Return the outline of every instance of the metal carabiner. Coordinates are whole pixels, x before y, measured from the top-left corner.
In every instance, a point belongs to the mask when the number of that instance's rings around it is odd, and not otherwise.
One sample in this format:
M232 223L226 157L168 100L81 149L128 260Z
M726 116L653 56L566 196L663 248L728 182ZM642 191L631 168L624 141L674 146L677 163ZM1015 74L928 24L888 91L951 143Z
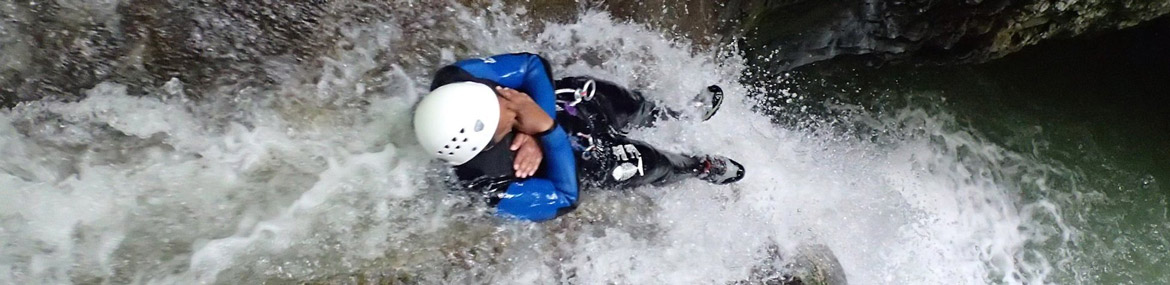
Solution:
M572 93L574 100L565 104L568 106L575 106L580 103L584 101L588 101L592 99L595 95L596 89L596 84L594 80L590 79L580 88L576 89L559 89L554 92L557 94Z

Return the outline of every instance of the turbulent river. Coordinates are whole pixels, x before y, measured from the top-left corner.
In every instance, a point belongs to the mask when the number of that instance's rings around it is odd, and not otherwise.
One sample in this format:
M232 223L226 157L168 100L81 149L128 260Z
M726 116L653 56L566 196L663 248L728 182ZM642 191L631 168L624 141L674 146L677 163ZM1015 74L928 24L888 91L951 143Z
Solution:
M956 108L934 90L835 90L842 94L878 94L876 103L826 99L808 94L800 75L759 73L730 46L702 46L596 11L584 11L563 22L532 21L525 10L496 4L474 9L448 3L393 0L375 4L345 1L326 4L335 13L315 26L330 37L285 39L313 49L302 58L239 46L265 30L208 13L196 23L205 29L189 43L225 62L224 80L182 80L204 71L194 66L157 81L116 75L76 90L80 100L32 99L0 113L0 284L239 284L304 282L442 284L725 284L749 279L774 244L784 256L793 256L802 245L823 244L838 258L851 284L1026 284L1169 283L1164 267L1170 229L1165 194L1154 175L1096 160L1088 167L1055 155L1042 128L1023 121L1006 128L1031 134L1015 145L971 123L968 109ZM723 85L729 99L711 121L673 121L631 135L678 152L722 154L740 160L749 171L742 183L715 187L700 181L622 191L595 189L584 192L580 209L554 222L535 224L498 220L478 201L444 188L443 167L426 159L412 136L410 108L427 90L433 70L457 59L528 50L548 57L557 76L592 75L643 90L650 98L679 108L707 84ZM59 1L57 17L78 19L73 29L116 40L125 38L120 1ZM39 70L24 58L33 47L21 43L34 38L13 25L13 16L0 24L0 71L28 75ZM109 65L144 69L143 49L127 48L116 54L87 54L93 41L76 41L72 47ZM8 15L33 13L24 4L0 3Z

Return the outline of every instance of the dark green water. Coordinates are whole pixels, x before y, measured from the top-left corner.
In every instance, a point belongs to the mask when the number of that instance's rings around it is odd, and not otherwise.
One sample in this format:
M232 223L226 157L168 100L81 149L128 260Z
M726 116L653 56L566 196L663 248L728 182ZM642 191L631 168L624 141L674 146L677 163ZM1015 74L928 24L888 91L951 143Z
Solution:
M1170 188L1160 185L1170 180L1170 18L1163 19L1122 31L1048 42L984 64L951 66L924 65L911 62L889 63L863 57L842 58L802 67L790 73L787 89L808 96L804 105L856 105L876 113L891 113L904 107L920 108L950 114L974 133L1012 151L1070 170L1047 179L1058 181L1052 189L1023 189L1023 200L1046 199L1059 206L1063 220L1074 229L1071 241L1037 245L1045 251L1068 256L1066 260L1054 262L1053 281L1058 283L1143 284L1167 284L1170 278L1164 267L1170 260L1170 243L1166 237L1170 230L1167 206ZM850 130L863 137L867 130ZM833 112L829 107L819 112Z

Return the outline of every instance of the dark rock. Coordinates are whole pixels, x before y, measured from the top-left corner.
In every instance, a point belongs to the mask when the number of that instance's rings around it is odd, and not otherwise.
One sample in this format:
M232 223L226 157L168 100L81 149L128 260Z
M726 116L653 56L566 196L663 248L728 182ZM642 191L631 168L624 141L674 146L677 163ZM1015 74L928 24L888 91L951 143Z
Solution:
M1125 0L1115 1L1089 0L978 0L947 1L903 0L845 0L823 1L801 0L730 0L724 1L692 0L666 3L662 1L588 1L546 0L542 1L521 1L538 15L573 13L573 9L604 9L620 19L643 23L703 45L720 43L741 36L748 59L758 61L780 71L841 55L871 55L883 60L913 59L941 63L975 63L998 58L1049 38L1065 38L1088 33L1121 29L1170 13L1170 1ZM545 16L545 20L572 20Z
M320 45L332 45L337 33L329 30L335 26L323 24L323 18L334 16L326 11L325 1L223 1L130 0L107 6L63 6L54 1L20 1L10 4L1 4L0 51L22 61L18 64L0 64L0 104L7 106L20 101L46 99L75 100L99 82L110 81L128 85L132 94L141 94L143 89L155 88L175 77L180 79L186 87L196 89L245 81L271 81L263 76L258 65L268 58L278 56L299 60L312 57L323 50ZM333 13L347 13L353 10L338 9ZM196 96L203 92L187 92Z
M1122 0L1118 1L1082 0L1035 1L1027 0L910 1L898 0L802 1L758 1L744 0L734 5L742 18L740 25L745 33L749 58L768 58L779 71L840 55L870 54L885 60L906 58L945 63L962 63L981 62L1003 56L1046 39L1068 37L1094 32L1121 29L1170 13L1170 1Z
M709 0L573 0L513 0L506 3L527 9L539 21L572 22L581 11L590 9L606 11L616 19L644 24L655 28L673 37L690 40L701 46L707 46L721 42L734 31L735 26L729 25L738 14L728 12L739 9L728 9L727 5L734 1ZM466 3L471 7L478 3Z
M100 8L81 11L63 7L54 1L20 1L3 4L0 29L0 53L4 62L0 66L0 101L5 107L20 101L43 98L73 98L83 88L87 88L100 78L106 78L117 67L105 59L121 53L124 47L118 33L99 19L108 18Z
M127 85L130 94L143 94L177 77L191 96L199 97L203 88L271 84L279 80L264 73L261 65L276 58L281 62L296 64L316 58L338 43L338 28L357 22L382 21L389 10L410 15L392 2L378 1L331 2L323 1L230 0L226 1L128 0L120 2L79 4L55 1L17 1L0 4L0 106L11 106L17 102L44 99L75 100L99 82L108 81ZM619 19L636 21L663 30L666 34L696 43L697 50L740 36L748 58L780 71L840 55L868 54L884 60L909 58L943 62L979 62L1002 56L1046 39L1128 27L1170 12L1170 1L1120 0L1109 2L1098 0L975 0L953 1L898 0L843 0L825 1L795 0L577 1L565 0L509 1L527 8L536 27L543 21L572 21L581 9L605 9ZM430 36L413 25L403 25L405 33L417 38ZM490 6L492 1L460 0L470 6Z
M827 246L818 244L809 244L799 246L794 256L786 258L778 245L773 242L766 245L761 251L763 257L756 264L752 266L746 279L729 282L728 285L801 285L805 284L816 285L844 285L849 284L844 270L837 258Z
M323 1L203 1L131 0L122 10L124 17L122 23L131 43L141 49L138 60L152 87L177 77L189 87L199 88L220 84L228 84L249 80L267 81L256 77L262 73L258 65L268 57L289 55L298 61L314 55L321 43L331 43L330 39L335 33L323 31L322 18L326 15Z

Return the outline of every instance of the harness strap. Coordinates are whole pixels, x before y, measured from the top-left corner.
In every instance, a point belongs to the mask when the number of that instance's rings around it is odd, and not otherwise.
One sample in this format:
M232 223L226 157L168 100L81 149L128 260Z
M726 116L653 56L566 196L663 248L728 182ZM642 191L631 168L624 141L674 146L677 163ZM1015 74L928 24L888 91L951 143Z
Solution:
M563 102L567 106L575 106L581 102L590 100L594 97L596 90L596 84L594 80L590 79L583 84L582 87L575 89L567 88L555 90L555 94L559 95L562 94L572 94L574 99L572 102L565 102L558 100L558 102Z

